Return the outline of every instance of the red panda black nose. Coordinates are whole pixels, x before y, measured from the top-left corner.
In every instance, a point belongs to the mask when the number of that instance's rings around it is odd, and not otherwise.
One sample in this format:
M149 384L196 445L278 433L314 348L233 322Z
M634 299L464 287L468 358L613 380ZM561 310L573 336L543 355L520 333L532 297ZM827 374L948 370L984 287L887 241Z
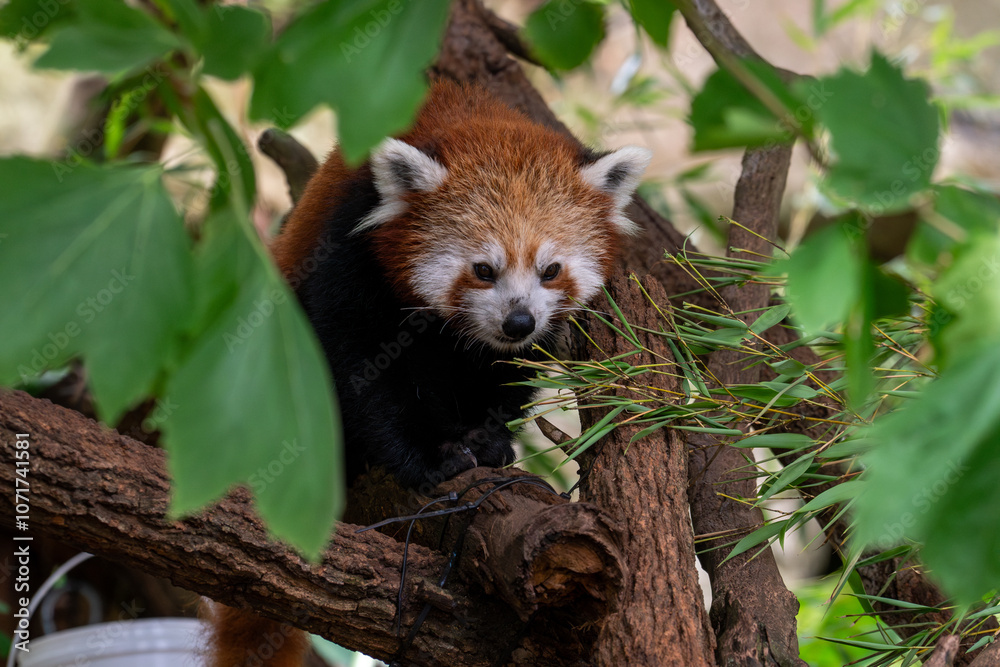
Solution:
M532 333L535 328L535 320L531 313L527 310L523 308L518 308L511 311L504 320L502 326L503 333L509 337L515 339L523 339Z

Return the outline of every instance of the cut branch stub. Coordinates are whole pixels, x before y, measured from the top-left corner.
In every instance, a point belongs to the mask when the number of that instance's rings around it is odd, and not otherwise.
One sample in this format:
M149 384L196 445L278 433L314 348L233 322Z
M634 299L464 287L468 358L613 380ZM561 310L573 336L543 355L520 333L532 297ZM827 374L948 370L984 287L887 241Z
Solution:
M410 537L416 543L448 551L460 547L458 570L464 580L480 584L487 594L495 595L511 606L524 622L543 607L573 607L575 619L596 621L605 615L616 602L625 577L625 567L620 548L620 529L596 506L586 503L574 503L536 484L544 484L538 477L517 469L475 468L441 484L432 494L443 497L454 491L460 505L479 505L472 511L418 520ZM407 502L409 507L420 507L431 499L409 497L388 477L377 471L359 480L349 499L348 517L352 521L372 524L388 515L411 513L389 508ZM385 525L383 531L403 540L408 529L409 522Z
M466 580L478 582L489 593L495 593L514 608L525 621L541 607L574 606L574 616L581 620L596 620L604 616L616 602L624 580L625 566L620 547L621 541L620 528L596 506L588 503L575 503L530 483L540 478L519 470L476 468L440 485L437 492L462 492L471 484L484 479L521 479L528 483L514 483L491 495L483 502L465 534L460 569ZM465 522L460 518L446 526L445 545L461 541ZM498 484L494 483L477 487L465 495L463 499L474 503Z

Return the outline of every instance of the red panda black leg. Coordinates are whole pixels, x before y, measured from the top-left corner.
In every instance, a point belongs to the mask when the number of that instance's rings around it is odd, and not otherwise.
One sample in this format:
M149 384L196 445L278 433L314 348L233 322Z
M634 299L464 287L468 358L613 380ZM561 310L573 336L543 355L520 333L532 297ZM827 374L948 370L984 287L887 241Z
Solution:
M201 613L208 625L206 667L302 667L310 645L308 634L289 625L261 617L248 611L236 609L208 600L202 600Z

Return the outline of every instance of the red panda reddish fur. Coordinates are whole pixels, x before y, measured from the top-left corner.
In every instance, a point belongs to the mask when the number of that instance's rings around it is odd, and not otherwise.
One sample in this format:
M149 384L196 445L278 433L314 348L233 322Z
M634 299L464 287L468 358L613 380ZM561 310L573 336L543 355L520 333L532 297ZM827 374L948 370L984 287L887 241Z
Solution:
M234 609L214 602L206 601L201 605L201 614L210 629L207 638L208 651L206 657L208 667L301 667L310 644L308 634L289 625L261 617L247 611Z
M563 315L594 295L611 272L624 236L637 231L623 213L649 157L648 151L630 146L608 154L591 152L555 130L535 123L478 87L436 81L410 132L386 141L358 168L348 168L338 150L332 153L311 181L271 248L276 261L298 297L318 336L335 380L344 430L346 467L349 481L371 466L384 466L404 485L427 494L442 480L475 465L504 466L515 460L507 422L523 417L535 391L524 384L530 373L508 362L515 357L542 358L534 346L550 342ZM216 606L211 617L214 626L212 667L239 666L263 635L282 627L250 613ZM262 667L297 666L308 642L299 634Z
M398 289L407 292L409 251L437 236L452 236L457 233L487 236L499 233L499 241L509 252L520 246L532 252L540 241L538 230L545 230L545 238L588 235L587 244L601 255L601 268L607 276L618 254L621 235L610 222L613 198L581 182L576 173L581 154L580 146L564 134L530 121L524 114L503 104L481 87L439 81L434 84L413 128L399 139L418 148L428 150L448 169L451 186L447 193L413 193L408 196L409 212L373 231L377 256L389 276L395 274ZM352 195L347 185L351 172L339 151L332 153L311 181L271 250L284 274L290 278L314 250L328 213L343 199ZM550 219L522 220L508 228L482 228L489 218L481 218L478 225L433 227L416 223L429 210L461 209L466 203L454 193L465 193L469 196L490 189L503 191L509 202L497 202L496 218L502 216L505 208L521 207L550 212ZM526 203L537 196L537 189L525 187L528 183L517 174L527 171L548 182L546 201ZM494 162L486 171L472 158L481 146L489 146L505 157L503 162ZM541 153L550 157L544 164L533 165ZM464 287L478 288L470 279Z

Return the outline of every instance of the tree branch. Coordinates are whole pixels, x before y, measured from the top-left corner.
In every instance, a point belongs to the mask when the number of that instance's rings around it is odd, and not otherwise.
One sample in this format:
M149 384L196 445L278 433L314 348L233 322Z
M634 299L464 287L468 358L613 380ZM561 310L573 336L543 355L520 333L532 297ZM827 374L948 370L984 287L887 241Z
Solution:
M252 609L262 616L286 622L381 659L390 661L400 643L393 630L403 546L391 537L374 531L356 534L356 526L341 523L321 564L312 565L270 538L252 508L250 494L243 489L232 492L213 507L183 521L167 520L170 486L163 452L121 435L74 412L20 392L0 391L0 440L8 444L0 453L0 463L14 470L15 434L29 434L31 500L30 531L161 577L234 607ZM446 593L437 585L447 558L420 545L409 546L403 628L411 626L427 600L434 607L406 656L409 665L485 666L505 657L521 640L525 624L509 606L461 583L450 583ZM533 605L573 603L616 591L613 574L615 537L597 522L599 573L573 549L568 561L585 565L577 579L562 554L536 531L523 534L539 559L536 567L507 578L490 569L497 581L521 582L516 594L531 595ZM0 522L13 526L15 490L14 475L0 478ZM585 658L584 647L561 646L557 656L546 656L545 664L568 665ZM564 509L557 508L539 518L543 530L553 527L548 517L558 515L560 528L569 524ZM588 521L584 505L568 510L577 527ZM496 511L486 522L518 520ZM496 536L487 546L499 549L504 537ZM513 664L539 664L533 655ZM517 541L519 533L508 529L507 538Z
M752 557L749 551L727 561L729 547L701 552L700 559L711 580L713 593L712 620L718 641L717 657L720 664L756 665L761 664L800 665L795 620L799 602L784 584L770 548ZM746 473L745 453L712 436L693 434L688 441L692 447L689 466L692 520L697 534L723 534L742 535L763 524L762 511L738 499L756 497L755 481ZM733 219L741 225L730 225L730 257L739 248L768 256L771 248L768 241L776 236L778 214L791 154L789 145L746 151L743 162L743 171L736 188ZM706 366L719 385L754 384L760 380L759 364L745 369L744 353L726 348L712 354ZM719 293L730 309L749 325L770 302L769 286L750 283L728 286Z

